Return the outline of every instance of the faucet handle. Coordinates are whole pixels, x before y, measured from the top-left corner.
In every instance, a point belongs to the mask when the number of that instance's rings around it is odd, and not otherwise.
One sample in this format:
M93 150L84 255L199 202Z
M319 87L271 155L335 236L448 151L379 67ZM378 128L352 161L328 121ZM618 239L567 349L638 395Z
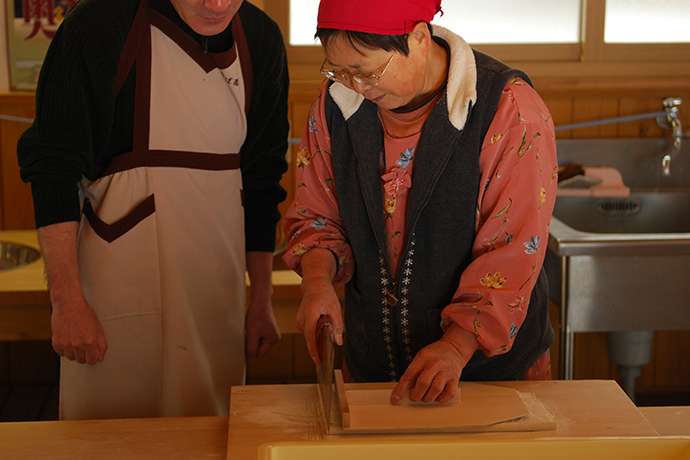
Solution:
M679 97L667 97L662 100L663 105L666 110L670 110L677 109L683 103L683 99Z

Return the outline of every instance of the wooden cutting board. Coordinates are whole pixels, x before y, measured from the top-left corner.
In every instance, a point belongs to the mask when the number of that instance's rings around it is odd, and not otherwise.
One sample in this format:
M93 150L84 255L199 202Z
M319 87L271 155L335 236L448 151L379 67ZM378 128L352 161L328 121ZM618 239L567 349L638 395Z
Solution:
M390 405L390 395L394 384L389 383L375 384L349 383L341 385L337 392L339 401L339 416L331 425L328 433L428 433L550 430L556 428L552 417L533 395L522 394L514 389L488 384L468 382L461 382L460 387L460 397L455 402L445 405L436 405L418 404L407 402L397 406Z

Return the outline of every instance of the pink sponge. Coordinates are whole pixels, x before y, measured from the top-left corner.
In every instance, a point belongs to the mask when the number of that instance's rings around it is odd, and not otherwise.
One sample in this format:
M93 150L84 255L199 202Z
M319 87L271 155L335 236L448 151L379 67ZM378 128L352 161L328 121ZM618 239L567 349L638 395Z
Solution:
M624 185L621 173L616 169L612 167L600 167L584 166L584 176L580 175L564 181L559 184L558 196L584 196L607 197L626 197L630 196L630 188Z

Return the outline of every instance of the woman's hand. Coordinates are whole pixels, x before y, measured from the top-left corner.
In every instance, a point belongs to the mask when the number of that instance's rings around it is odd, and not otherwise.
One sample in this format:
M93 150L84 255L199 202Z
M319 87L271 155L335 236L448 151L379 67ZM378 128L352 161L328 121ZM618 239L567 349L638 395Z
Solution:
M331 326L333 342L341 346L343 342L343 322L340 303L332 282L327 278L304 278L302 283L303 297L297 315L297 327L304 335L308 351L313 361L318 365L320 361L318 353L317 336L317 325L321 316L325 316Z
M411 401L417 401L447 403L455 399L458 394L458 384L462 371L478 346L475 336L454 324L452 324L441 339L425 347L419 351L391 394L391 403L397 405L408 396Z

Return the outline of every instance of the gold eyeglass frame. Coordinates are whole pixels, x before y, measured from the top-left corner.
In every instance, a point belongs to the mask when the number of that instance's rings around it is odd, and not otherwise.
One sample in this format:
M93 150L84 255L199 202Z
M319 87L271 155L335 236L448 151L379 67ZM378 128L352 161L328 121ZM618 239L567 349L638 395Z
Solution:
M320 70L321 75L330 80L342 83L348 86L353 86L353 82L361 86L376 86L384 76L396 53L392 53L387 62L368 75L353 74L343 70L337 72L331 69L326 68L326 60L325 58L322 64Z

